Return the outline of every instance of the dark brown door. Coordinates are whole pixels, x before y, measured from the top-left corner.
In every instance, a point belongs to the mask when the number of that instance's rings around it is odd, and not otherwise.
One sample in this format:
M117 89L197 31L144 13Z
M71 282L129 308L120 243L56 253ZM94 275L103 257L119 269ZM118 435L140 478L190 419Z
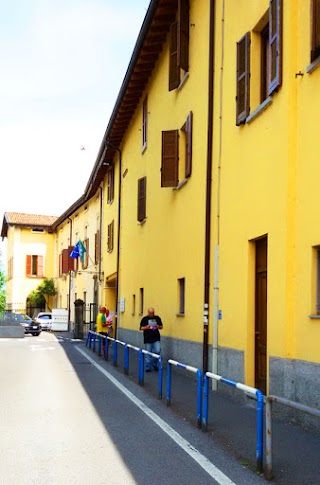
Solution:
M256 241L256 265L255 288L255 387L262 391L265 395L267 388L267 305L267 237L265 237Z

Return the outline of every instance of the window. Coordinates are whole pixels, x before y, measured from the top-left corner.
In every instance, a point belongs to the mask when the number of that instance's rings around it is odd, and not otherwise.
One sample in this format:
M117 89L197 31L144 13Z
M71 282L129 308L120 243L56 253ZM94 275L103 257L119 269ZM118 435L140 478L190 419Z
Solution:
M114 167L115 166L111 165L108 170L107 173L107 203L110 204L113 202L114 198Z
M178 283L179 301L179 308L178 315L184 315L185 313L185 278L180 278L182 279L178 279Z
M60 277L62 274L66 274L70 271L76 271L78 267L77 266L77 261L73 258L70 257L70 254L73 248L73 246L69 246L68 249L63 249L61 255L60 253L59 262L59 271Z
M13 257L11 257L10 259L9 257L8 264L8 269L7 274L8 280L13 278Z
M311 24L312 28L311 37L311 63L320 56L320 0L312 0L311 11Z
M132 296L132 314L134 317L136 310L136 296L134 293Z
M89 240L87 237L83 242L84 248L85 246L86 251L83 256L84 261L82 263L82 269L86 269L88 268L89 254Z
M143 111L142 130L142 150L144 150L147 146L147 132L148 112L148 98L146 97L143 102Z
M184 177L188 179L191 175L192 169L192 112L190 112L187 117L186 121L182 127L181 130L182 131L184 135L185 149L185 158Z
M178 184L178 174L179 152L179 130L173 130L169 131L162 131L162 153L161 176L161 187L176 187Z
M139 222L143 222L146 218L146 177L145 177L138 179L138 185L137 212L137 218Z
M107 244L108 252L112 252L114 248L114 221L112 221L108 226L108 239Z
M192 112L190 112L185 122L181 128L181 143L180 141L179 130L162 131L162 152L161 175L161 187L178 187L179 182L184 181L191 176L192 168L192 127L193 119ZM180 156L180 149L181 151L181 159Z
M268 10L253 30L253 36L251 40L251 32L246 33L237 44L237 62L236 85L236 122L237 126L246 123L246 120L250 113L250 104L257 102L261 104L281 86L282 82L282 21L283 13L282 0L270 0ZM251 42L260 42L260 59L256 56L250 59L251 53ZM253 99L250 100L250 82L256 83L258 87L260 78L260 91L252 89Z
M44 233L45 232L44 229L38 228L34 228L33 227L32 232L40 233Z
M250 44L251 40L250 35L250 31L243 36L237 44L237 83L236 106L236 122L237 126L245 123L246 119L250 112Z
M320 247L317 247L316 250L316 300L315 304L316 308L316 314L319 315L320 315Z
M142 315L144 311L144 288L140 288L140 301L139 310L139 314Z
M98 264L100 260L101 255L100 254L100 232L98 229L97 232L95 234L95 265L99 265Z
M27 255L26 258L26 275L28 276L43 277L43 256L35 255Z
M170 30L170 44L169 77L169 91L173 90L179 87L180 83L180 69L188 73L189 65L189 0L178 0L178 8L177 21L172 24Z

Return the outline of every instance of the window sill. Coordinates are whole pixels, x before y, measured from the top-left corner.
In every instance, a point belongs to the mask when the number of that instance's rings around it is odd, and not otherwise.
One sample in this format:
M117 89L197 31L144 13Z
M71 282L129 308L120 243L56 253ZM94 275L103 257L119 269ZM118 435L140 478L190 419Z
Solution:
M179 91L180 91L186 82L189 77L189 72L185 72L185 73L177 89Z
M188 179L186 178L182 180L177 186L173 188L174 192L176 190L178 190L185 185L188 181Z
M138 225L141 225L145 224L146 220L147 221L147 218L143 219L142 221L138 221Z
M309 75L310 74L320 65L320 56L319 56L311 63L307 66L306 71Z
M179 313L175 315L177 316L175 317L185 317L185 313Z
M266 100L261 103L246 119L246 123L248 124L254 120L256 118L272 103L273 99L270 95Z
M144 152L145 152L147 148L147 144L146 144L142 146L142 150L141 153L144 154Z
M310 317L308 318L313 319L320 319L320 315L312 314L308 316Z

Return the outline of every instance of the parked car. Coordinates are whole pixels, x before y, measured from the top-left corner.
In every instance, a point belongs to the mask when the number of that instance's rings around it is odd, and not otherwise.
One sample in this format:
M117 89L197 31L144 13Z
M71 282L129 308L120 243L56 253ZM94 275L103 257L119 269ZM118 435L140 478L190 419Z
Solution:
M52 322L52 313L50 312L40 312L34 320L36 323L40 324L42 330L51 330Z
M28 315L24 314L15 314L17 319L19 320L20 325L24 327L25 334L31 334L34 336L39 336L41 332L41 328L40 324L32 320Z

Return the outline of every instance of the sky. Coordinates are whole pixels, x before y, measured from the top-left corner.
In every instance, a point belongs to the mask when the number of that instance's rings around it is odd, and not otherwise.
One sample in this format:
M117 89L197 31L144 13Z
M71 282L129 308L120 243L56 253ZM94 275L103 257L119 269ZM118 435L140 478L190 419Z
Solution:
M82 195L95 162L97 154L149 4L149 0L0 0L0 194L0 215L2 224L4 212L19 212L59 216ZM5 244L0 242L0 251L5 255Z

